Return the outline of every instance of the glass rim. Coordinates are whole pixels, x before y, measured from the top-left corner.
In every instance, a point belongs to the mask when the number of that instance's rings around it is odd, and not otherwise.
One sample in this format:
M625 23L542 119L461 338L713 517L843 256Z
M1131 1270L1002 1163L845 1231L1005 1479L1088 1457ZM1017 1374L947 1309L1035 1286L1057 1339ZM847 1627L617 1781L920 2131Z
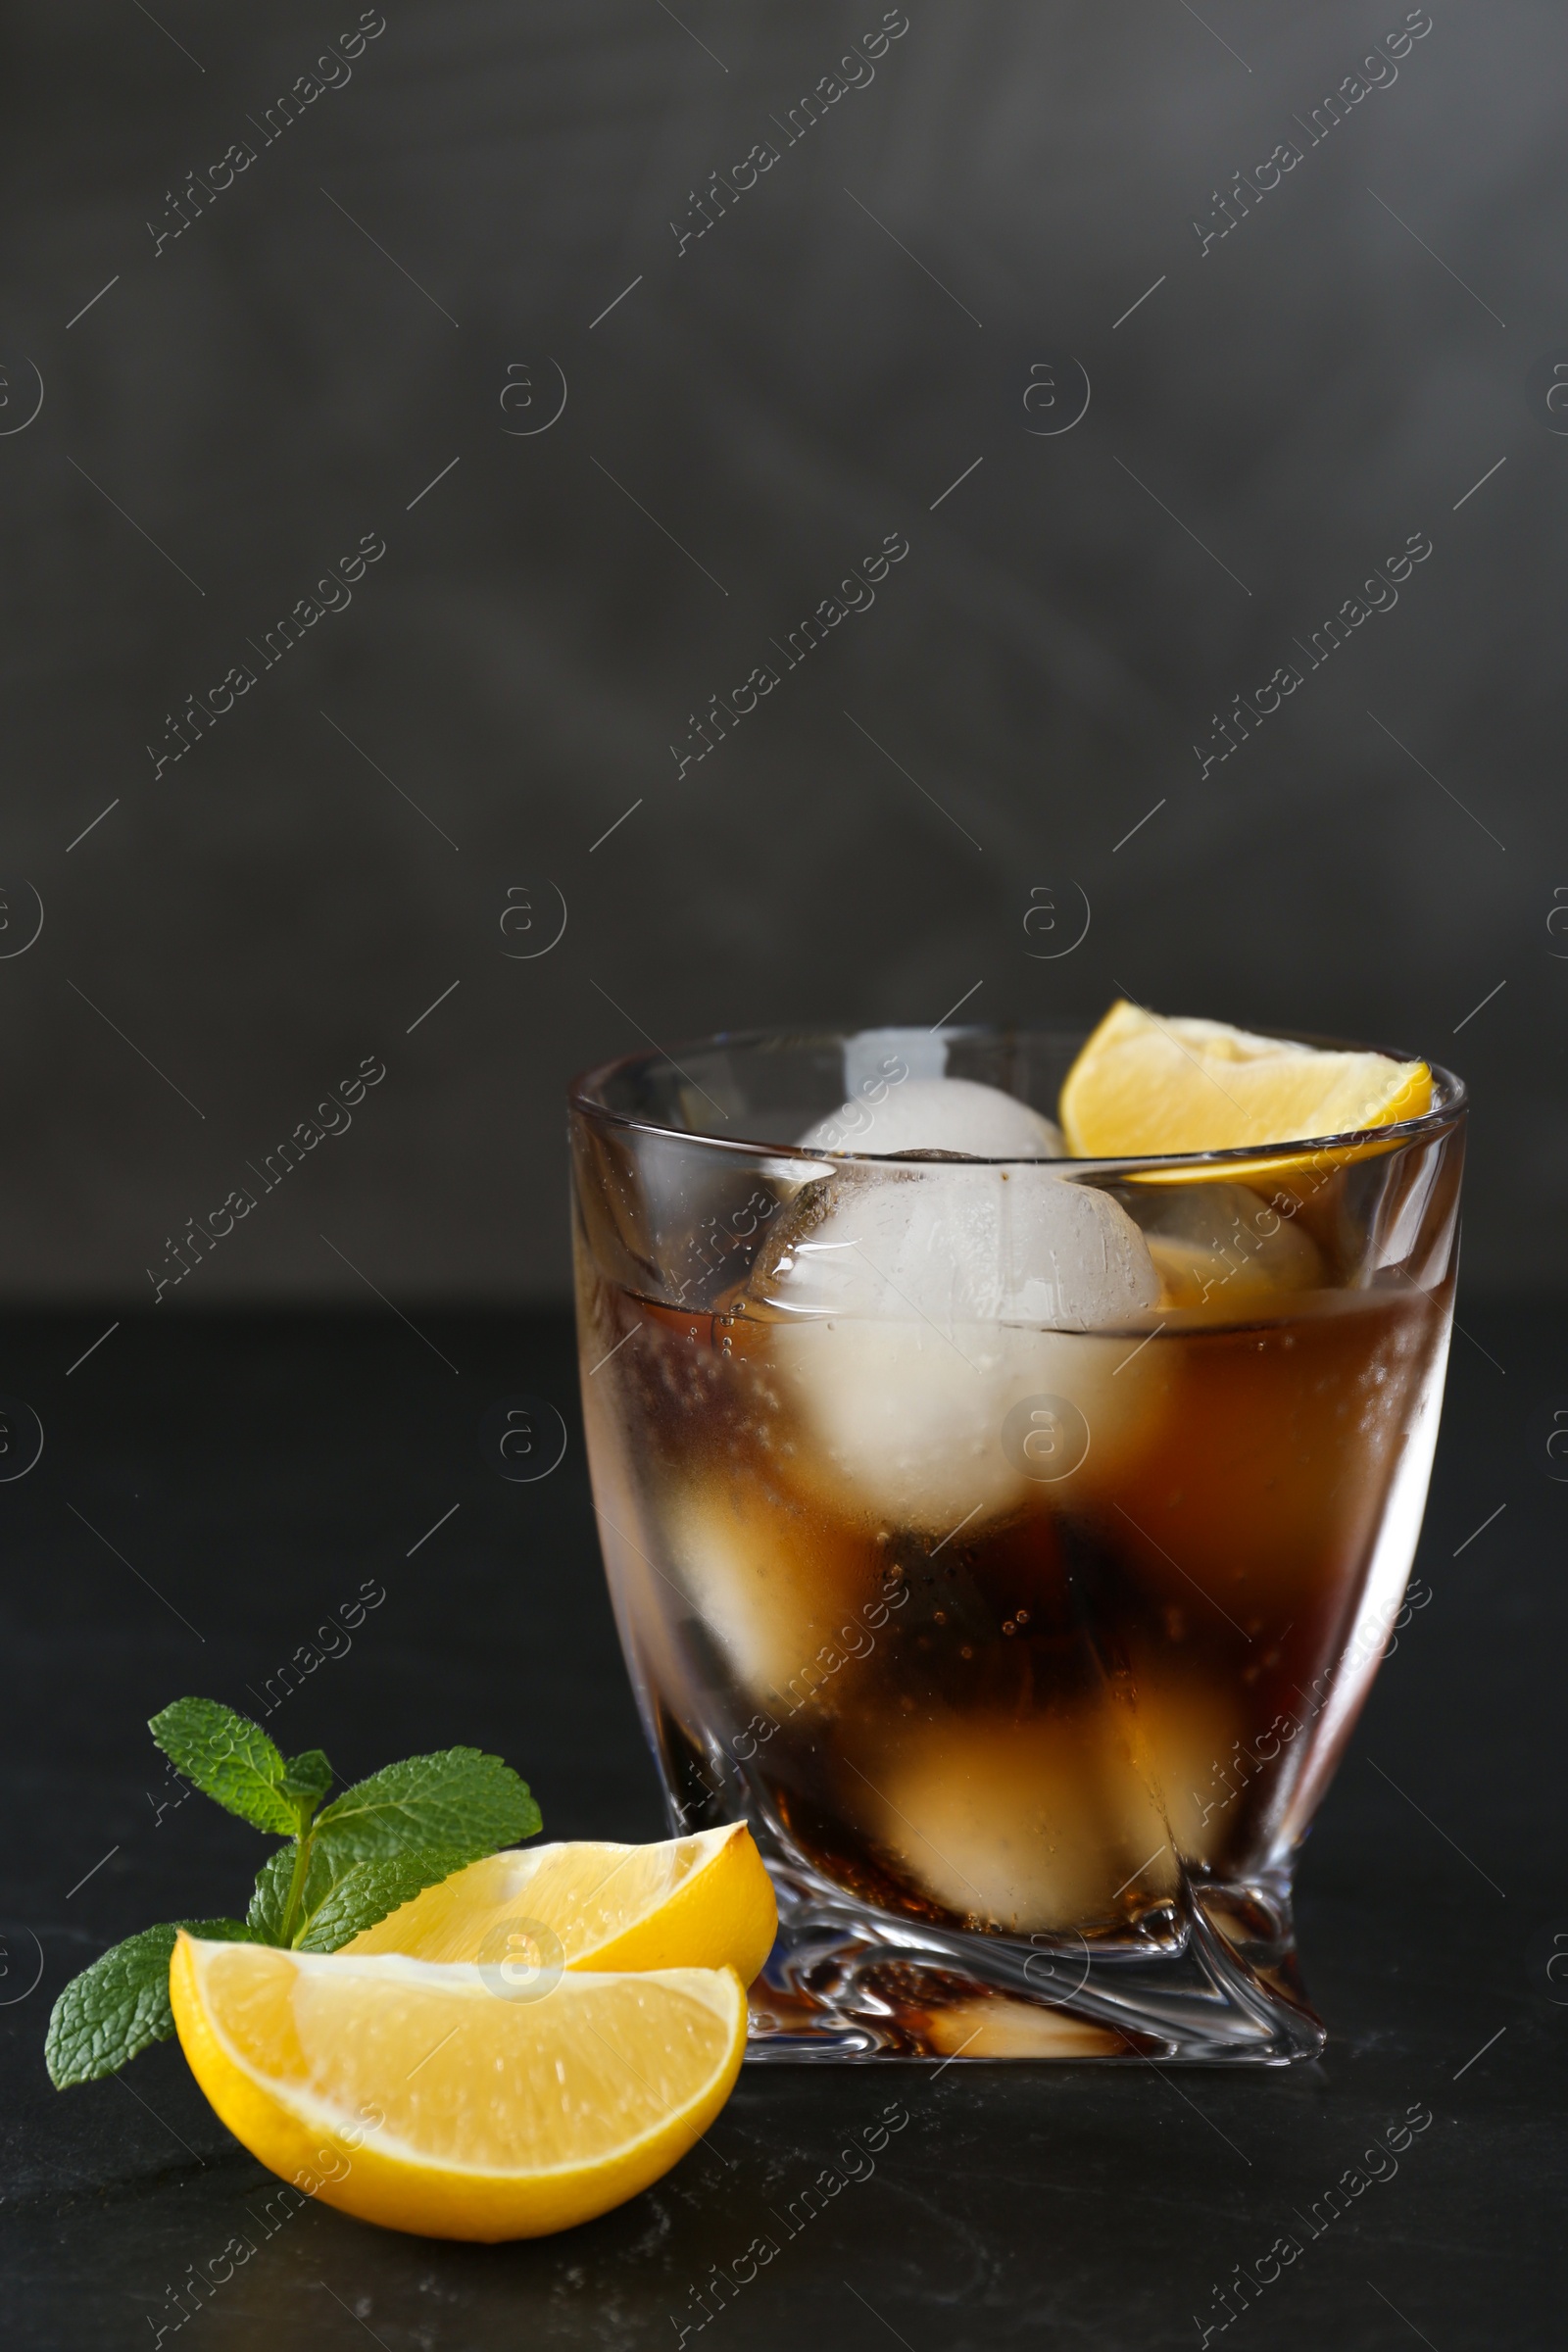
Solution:
M603 1089L618 1074L659 1064L683 1076L678 1057L711 1050L841 1045L866 1030L801 1025L717 1032L682 1041L675 1050L654 1047L616 1056L577 1073L567 1084L567 1109L597 1123L625 1131L744 1155L886 1167L906 1165L928 1173L946 1166L1068 1166L1085 1171L1205 1169L1368 1145L1386 1147L1434 1139L1460 1126L1468 1111L1468 1090L1462 1078L1435 1060L1402 1050L1299 1031L1255 1027L1249 1034L1319 1050L1377 1054L1396 1061L1424 1060L1442 1100L1421 1115L1390 1124L1207 1151L1039 1160L1010 1155L956 1154L950 1158L912 1152L881 1153L809 1148L799 1144L677 1127L639 1114L614 1110L603 1098ZM1002 1041L1032 1038L1083 1045L1094 1029L974 1022L917 1032L943 1039ZM900 1025L882 1024L876 1034Z

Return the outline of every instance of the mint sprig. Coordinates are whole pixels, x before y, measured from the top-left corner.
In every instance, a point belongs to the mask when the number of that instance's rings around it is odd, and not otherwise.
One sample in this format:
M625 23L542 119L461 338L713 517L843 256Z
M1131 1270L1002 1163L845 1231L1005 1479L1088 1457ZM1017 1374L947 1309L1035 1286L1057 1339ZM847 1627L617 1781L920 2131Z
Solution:
M324 1805L334 1774L320 1749L286 1759L262 1728L217 1701L187 1697L163 1710L148 1727L178 1772L196 1788L260 1831L286 1838L261 1868L246 1919L186 1920L149 1928L111 1948L67 1985L53 2007L45 2049L46 2068L61 2089L114 2073L151 2043L173 2036L168 1971L177 1933L317 1952L335 1951L418 1893L475 1860L539 1832L540 1812L525 1783L499 1758L462 1746L389 1765Z

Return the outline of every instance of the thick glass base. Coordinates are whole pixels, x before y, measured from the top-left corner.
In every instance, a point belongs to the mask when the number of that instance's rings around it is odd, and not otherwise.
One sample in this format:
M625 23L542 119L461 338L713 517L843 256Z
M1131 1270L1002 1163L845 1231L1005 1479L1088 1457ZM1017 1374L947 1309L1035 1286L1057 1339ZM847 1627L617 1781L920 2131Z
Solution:
M770 1862L779 1906L780 1934L766 1969L752 1987L749 2060L857 2062L884 2057L914 2059L1081 2058L1278 2066L1316 2057L1327 2036L1298 1985L1288 1884L1229 1886L1184 1880L1177 1899L1147 1916L1133 1936L1090 1941L1078 1934L1019 1940L945 1930L861 1905L813 1872Z

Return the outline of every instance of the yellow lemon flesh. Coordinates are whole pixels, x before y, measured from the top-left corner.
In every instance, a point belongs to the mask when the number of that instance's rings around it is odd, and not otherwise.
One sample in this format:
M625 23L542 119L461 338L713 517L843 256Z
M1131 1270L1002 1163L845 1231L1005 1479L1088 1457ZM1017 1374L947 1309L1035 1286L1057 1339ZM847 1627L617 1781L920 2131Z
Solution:
M642 1846L583 1841L502 1851L474 1863L421 1893L345 1946L353 1954L400 1953L426 1960L596 1971L731 1967L749 1984L766 1960L778 1927L773 1889L748 1828L741 1824Z
M1254 1035L1218 1022L1187 1017L1163 1018L1123 1000L1114 1004L1081 1051L1061 1089L1058 1115L1068 1149L1075 1157L1108 1158L1161 1155L1259 1147L1384 1127L1427 1112L1434 1089L1429 1065L1369 1053L1327 1051Z
M419 2234L492 2241L560 2230L598 2216L647 2187L685 2155L724 2104L743 2059L747 2029L746 1994L732 1970L679 1969L638 1974L562 1973L536 1998L511 1999L498 1971L392 1956L317 1955L241 1943L201 1941L181 1933L171 1965L171 1997L179 2038L193 2073L220 2119L251 2153L286 2180L358 2218Z

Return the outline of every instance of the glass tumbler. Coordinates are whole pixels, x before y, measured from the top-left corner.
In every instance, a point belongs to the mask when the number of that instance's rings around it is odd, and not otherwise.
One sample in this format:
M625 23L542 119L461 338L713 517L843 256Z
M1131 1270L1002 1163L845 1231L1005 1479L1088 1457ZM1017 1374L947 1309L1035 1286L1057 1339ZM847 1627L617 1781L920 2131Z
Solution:
M752 1993L752 2055L762 2058L1087 2056L1277 2064L1316 2054L1326 2035L1300 1985L1292 1924L1293 1868L1400 1609L1429 1482L1450 1321L1464 1117L1461 1082L1436 1069L1432 1109L1399 1125L1259 1149L1109 1161L857 1152L857 1133L909 1076L975 1079L1050 1115L1080 1037L967 1026L946 1030L749 1034L623 1058L580 1077L569 1097L582 1397L600 1535L623 1650L677 1835L746 1820L778 1892L780 1937Z

